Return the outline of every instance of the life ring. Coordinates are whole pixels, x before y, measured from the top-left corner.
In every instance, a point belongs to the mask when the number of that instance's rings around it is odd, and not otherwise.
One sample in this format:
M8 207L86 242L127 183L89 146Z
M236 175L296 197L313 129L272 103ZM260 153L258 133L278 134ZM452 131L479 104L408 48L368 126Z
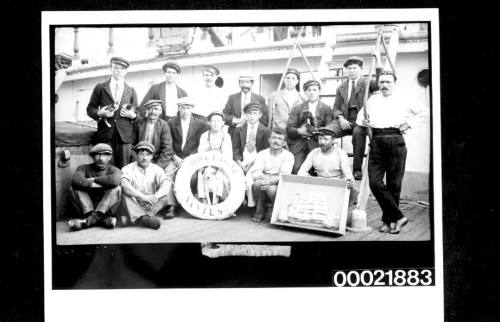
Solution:
M174 193L178 201L187 212L195 217L202 219L216 220L220 220L234 215L234 213L242 203L245 195L245 178L242 169L232 160L225 160L219 152L214 152L210 151L208 152L196 153L185 158L182 165L179 169L176 176L174 188ZM230 190L226 199L216 205L205 204L199 201L192 193L190 184L192 176L199 170L208 166L212 166L221 170L230 180Z

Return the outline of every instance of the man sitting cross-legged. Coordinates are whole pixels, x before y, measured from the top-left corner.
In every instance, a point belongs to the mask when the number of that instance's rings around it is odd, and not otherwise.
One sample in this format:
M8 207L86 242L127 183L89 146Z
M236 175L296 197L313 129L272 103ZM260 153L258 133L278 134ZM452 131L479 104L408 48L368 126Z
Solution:
M151 162L155 151L154 146L146 141L140 141L134 148L137 154L137 161L125 166L122 170L122 177L121 184L124 196L125 205L132 223L155 229L159 229L161 222L154 216L167 205L167 195L171 187L165 172L162 168Z
M72 219L68 223L71 230L79 230L100 224L111 229L115 227L117 219L113 216L121 199L121 190L120 185L121 171L114 166L109 164L112 157L112 149L108 144L101 143L96 145L90 150L90 154L94 161L92 164L88 164L80 165L76 170L72 178L72 184L70 188L71 200L74 207L80 217L85 216L87 219Z

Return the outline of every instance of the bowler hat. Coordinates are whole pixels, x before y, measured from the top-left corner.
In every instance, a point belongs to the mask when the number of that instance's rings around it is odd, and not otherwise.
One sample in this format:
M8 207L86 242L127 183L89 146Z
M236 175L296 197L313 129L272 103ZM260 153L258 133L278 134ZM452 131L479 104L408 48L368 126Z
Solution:
M96 154L107 154L112 155L112 149L108 144L102 143L98 143L100 144L97 144L90 149L89 154L92 156Z
M134 148L135 151L137 152L141 150L145 150L150 152L150 153L154 154L156 151L155 147L150 143L146 141L140 141Z
M314 80L310 80L305 83L304 82L303 89L305 91L311 86L318 86L321 90L321 85L318 81Z
M357 56L351 56L353 57L349 57L344 63L343 65L346 69L349 65L353 64L356 64L360 66L361 68L363 65L363 61L361 57Z
M161 106L163 102L161 101L163 100L156 100L152 99L152 100L147 101L144 106L145 109L148 109L154 106L158 106L157 105Z
M162 67L163 71L166 72L166 69L169 68L175 69L178 72L176 73L181 73L181 68L179 64L173 61L167 61Z
M121 57L113 57L110 59L110 63L113 63L118 64L126 68L128 68L130 64L129 63L127 60Z
M246 113L252 110L257 110L261 112L263 111L263 109L260 103L256 102L250 102L244 106L244 113Z

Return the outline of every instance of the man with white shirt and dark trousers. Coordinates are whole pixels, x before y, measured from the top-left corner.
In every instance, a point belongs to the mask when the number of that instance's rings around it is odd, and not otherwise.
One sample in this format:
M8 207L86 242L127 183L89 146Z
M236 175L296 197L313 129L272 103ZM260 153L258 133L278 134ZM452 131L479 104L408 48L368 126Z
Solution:
M362 107L364 103L364 98L366 86L366 79L361 77L361 73L363 62L360 57L354 56L347 59L343 65L347 72L348 79L339 86L336 90L335 101L333 107L333 113L334 121L332 125L337 137L348 135L352 135L353 157L353 174L355 179L359 180L362 176L362 167L364 152L365 152L367 131L364 127L357 126L356 123L358 112Z
M178 111L177 106L177 99L187 96L187 92L176 84L178 76L181 72L181 68L179 64L174 61L168 61L163 65L162 69L165 75L165 81L161 82L162 83L152 85L144 97L140 105L140 112L142 117L144 117L146 113L145 104L151 100L162 100L162 112L159 119L167 120L176 116Z
M292 174L296 174L304 161L308 153L318 146L317 138L313 137L313 133L317 128L329 125L332 121L332 108L326 104L320 101L320 94L321 86L319 82L315 80L309 80L302 86L307 97L307 101L293 108L289 115L286 129L288 137L288 144L289 150L294 156L294 164Z
M422 108L418 106L410 106L407 98L394 93L396 78L394 73L385 71L378 74L377 81L380 92L371 96L367 103L368 120L364 118L364 110L359 111L356 123L364 127L371 126L373 134L369 156L368 172L370 189L376 198L382 210L382 225L379 230L385 233L398 234L402 228L408 221L399 208L399 201L407 153L407 149L403 135L411 126L413 117L423 112ZM384 174L386 178L386 183L384 183Z
M179 112L177 116L168 120L168 125L171 132L173 152L172 160L165 169L166 174L169 179L172 186L175 181L176 171L183 163L183 159L192 154L197 153L201 135L210 128L205 121L193 117L192 112L195 105L194 100L190 97L184 97L179 99L177 103ZM170 190L169 200L173 200L174 205L170 207L165 215L166 219L174 217L178 215L178 207L177 202L173 193L173 189Z
M229 126L228 131L234 141L233 137L235 132L235 129L244 125L246 121L246 115L244 111L245 106L250 103L258 103L262 106L265 106L265 98L251 91L254 81L254 76L240 76L238 79L241 90L240 92L233 94L229 96L223 112L225 120L225 124ZM262 116L259 121L264 125L267 126L268 122L268 114L266 109L262 109Z

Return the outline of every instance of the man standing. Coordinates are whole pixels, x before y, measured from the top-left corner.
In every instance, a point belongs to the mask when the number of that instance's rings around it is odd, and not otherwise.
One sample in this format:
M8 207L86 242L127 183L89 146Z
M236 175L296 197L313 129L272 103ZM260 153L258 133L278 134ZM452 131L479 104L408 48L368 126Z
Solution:
M168 183L168 179L163 169L151 162L155 153L155 149L153 145L145 141L141 141L134 147L137 154L137 161L125 166L122 170L122 175L121 186L123 191L125 204L129 217L132 223L154 229L159 229L161 222L154 216L168 204L168 200L167 196L171 187Z
M110 59L111 65L111 79L103 83L97 84L92 93L87 109L87 114L93 119L97 121L97 127L96 141L99 143L105 143L111 146L114 152L113 159L114 165L121 168L130 162L131 146L133 139L133 123L137 116L135 111L137 107L137 97L135 89L126 84L124 80L130 62L120 57L114 57Z
M173 142L173 151L172 162L168 164L165 170L170 180L170 184L171 186L169 200L171 199L173 202L167 213L165 214L165 218L172 218L178 215L178 209L177 202L173 193L173 183L175 182L176 172L178 168L182 165L183 159L192 154L197 153L201 135L203 133L209 129L208 124L204 121L194 118L192 112L195 105L193 99L189 97L184 97L179 99L177 103L179 112L177 116L168 120L168 124L170 129Z
M254 182L252 190L256 205L255 213L251 219L255 222L260 222L264 219L265 213L265 204L268 199L274 205L280 174L290 174L292 171L294 160L293 154L284 149L286 142L286 131L278 127L274 127L269 139L270 147L258 153L253 166L250 171Z
M357 124L366 127L371 125L373 134L369 156L368 172L370 188L383 211L381 232L399 233L401 229L408 221L399 208L400 193L404 174L407 151L403 135L411 126L411 117L424 112L421 107L413 108L408 105L407 99L393 92L396 80L396 76L391 72L383 72L378 75L377 81L380 93L375 94L367 101L367 109L369 120L364 119L363 109L358 113ZM387 179L384 185L384 175Z
M230 95L223 111L226 125L229 125L228 133L233 137L236 128L243 126L246 121L244 109L245 106L250 103L258 103L262 106L265 106L265 98L251 91L254 81L254 76L239 76L239 82L240 92ZM267 110L262 110L262 116L260 122L267 127L268 119Z
M349 160L346 152L337 146L334 140L335 136L335 132L331 128L323 127L313 133L318 136L318 141L319 147L314 149L308 154L306 159L300 168L297 174L303 176L310 176L310 169L314 169L318 177L342 179L347 179L347 187L352 190L350 194L349 203L351 205L355 203L357 195L357 191L353 189L354 183L354 179L351 172Z
M362 176L362 167L363 157L365 152L367 132L365 128L356 125L357 114L364 104L364 98L366 86L366 79L361 77L361 73L363 62L360 57L354 56L347 59L343 65L346 70L349 78L337 88L333 110L334 123L332 125L335 131L335 135L339 137L347 135L352 135L353 156L353 171L355 180L360 180Z
M319 127L324 127L332 122L332 108L320 101L320 94L321 86L317 80L309 80L302 86L307 97L307 102L294 107L290 113L287 123L288 145L289 151L293 153L295 159L292 173L296 174L309 152L318 146L318 142L312 133Z
M172 139L170 130L167 122L159 118L162 112L162 100L151 100L143 105L147 112L146 117L140 120L135 124L134 131L134 145L141 141L145 141L152 144L155 148L155 153L153 157L152 162L164 169L172 160L173 151L172 148Z
M220 70L214 65L204 65L202 71L203 83L194 94L195 109L193 110L193 114L197 119L201 119L206 121L206 117L213 111L223 111L227 95L223 91L221 88L223 85L223 81L220 76Z
M302 96L299 91L300 74L296 69L290 68L286 72L283 84L284 84L284 88L276 92L273 92L269 98L267 107L269 116L269 123L270 127L279 127L286 128L289 114L294 106L305 102L305 100Z
M110 146L106 144L101 143L92 147L89 154L95 161L91 164L80 165L76 170L73 176L70 190L71 200L74 207L80 217L84 216L87 219L72 219L68 223L71 230L79 230L100 224L111 229L115 227L116 223L116 219L114 215L121 199L121 190L120 186L121 172L119 169L109 164L112 156L112 150Z
M140 105L141 116L143 117L146 112L145 104L151 100L161 100L162 105L161 106L162 109L160 118L164 120L177 116L177 102L178 98L185 97L187 96L187 92L176 84L178 76L181 72L181 68L179 64L173 61L168 61L162 66L165 76L165 81L161 82L162 83L152 85L144 97Z

